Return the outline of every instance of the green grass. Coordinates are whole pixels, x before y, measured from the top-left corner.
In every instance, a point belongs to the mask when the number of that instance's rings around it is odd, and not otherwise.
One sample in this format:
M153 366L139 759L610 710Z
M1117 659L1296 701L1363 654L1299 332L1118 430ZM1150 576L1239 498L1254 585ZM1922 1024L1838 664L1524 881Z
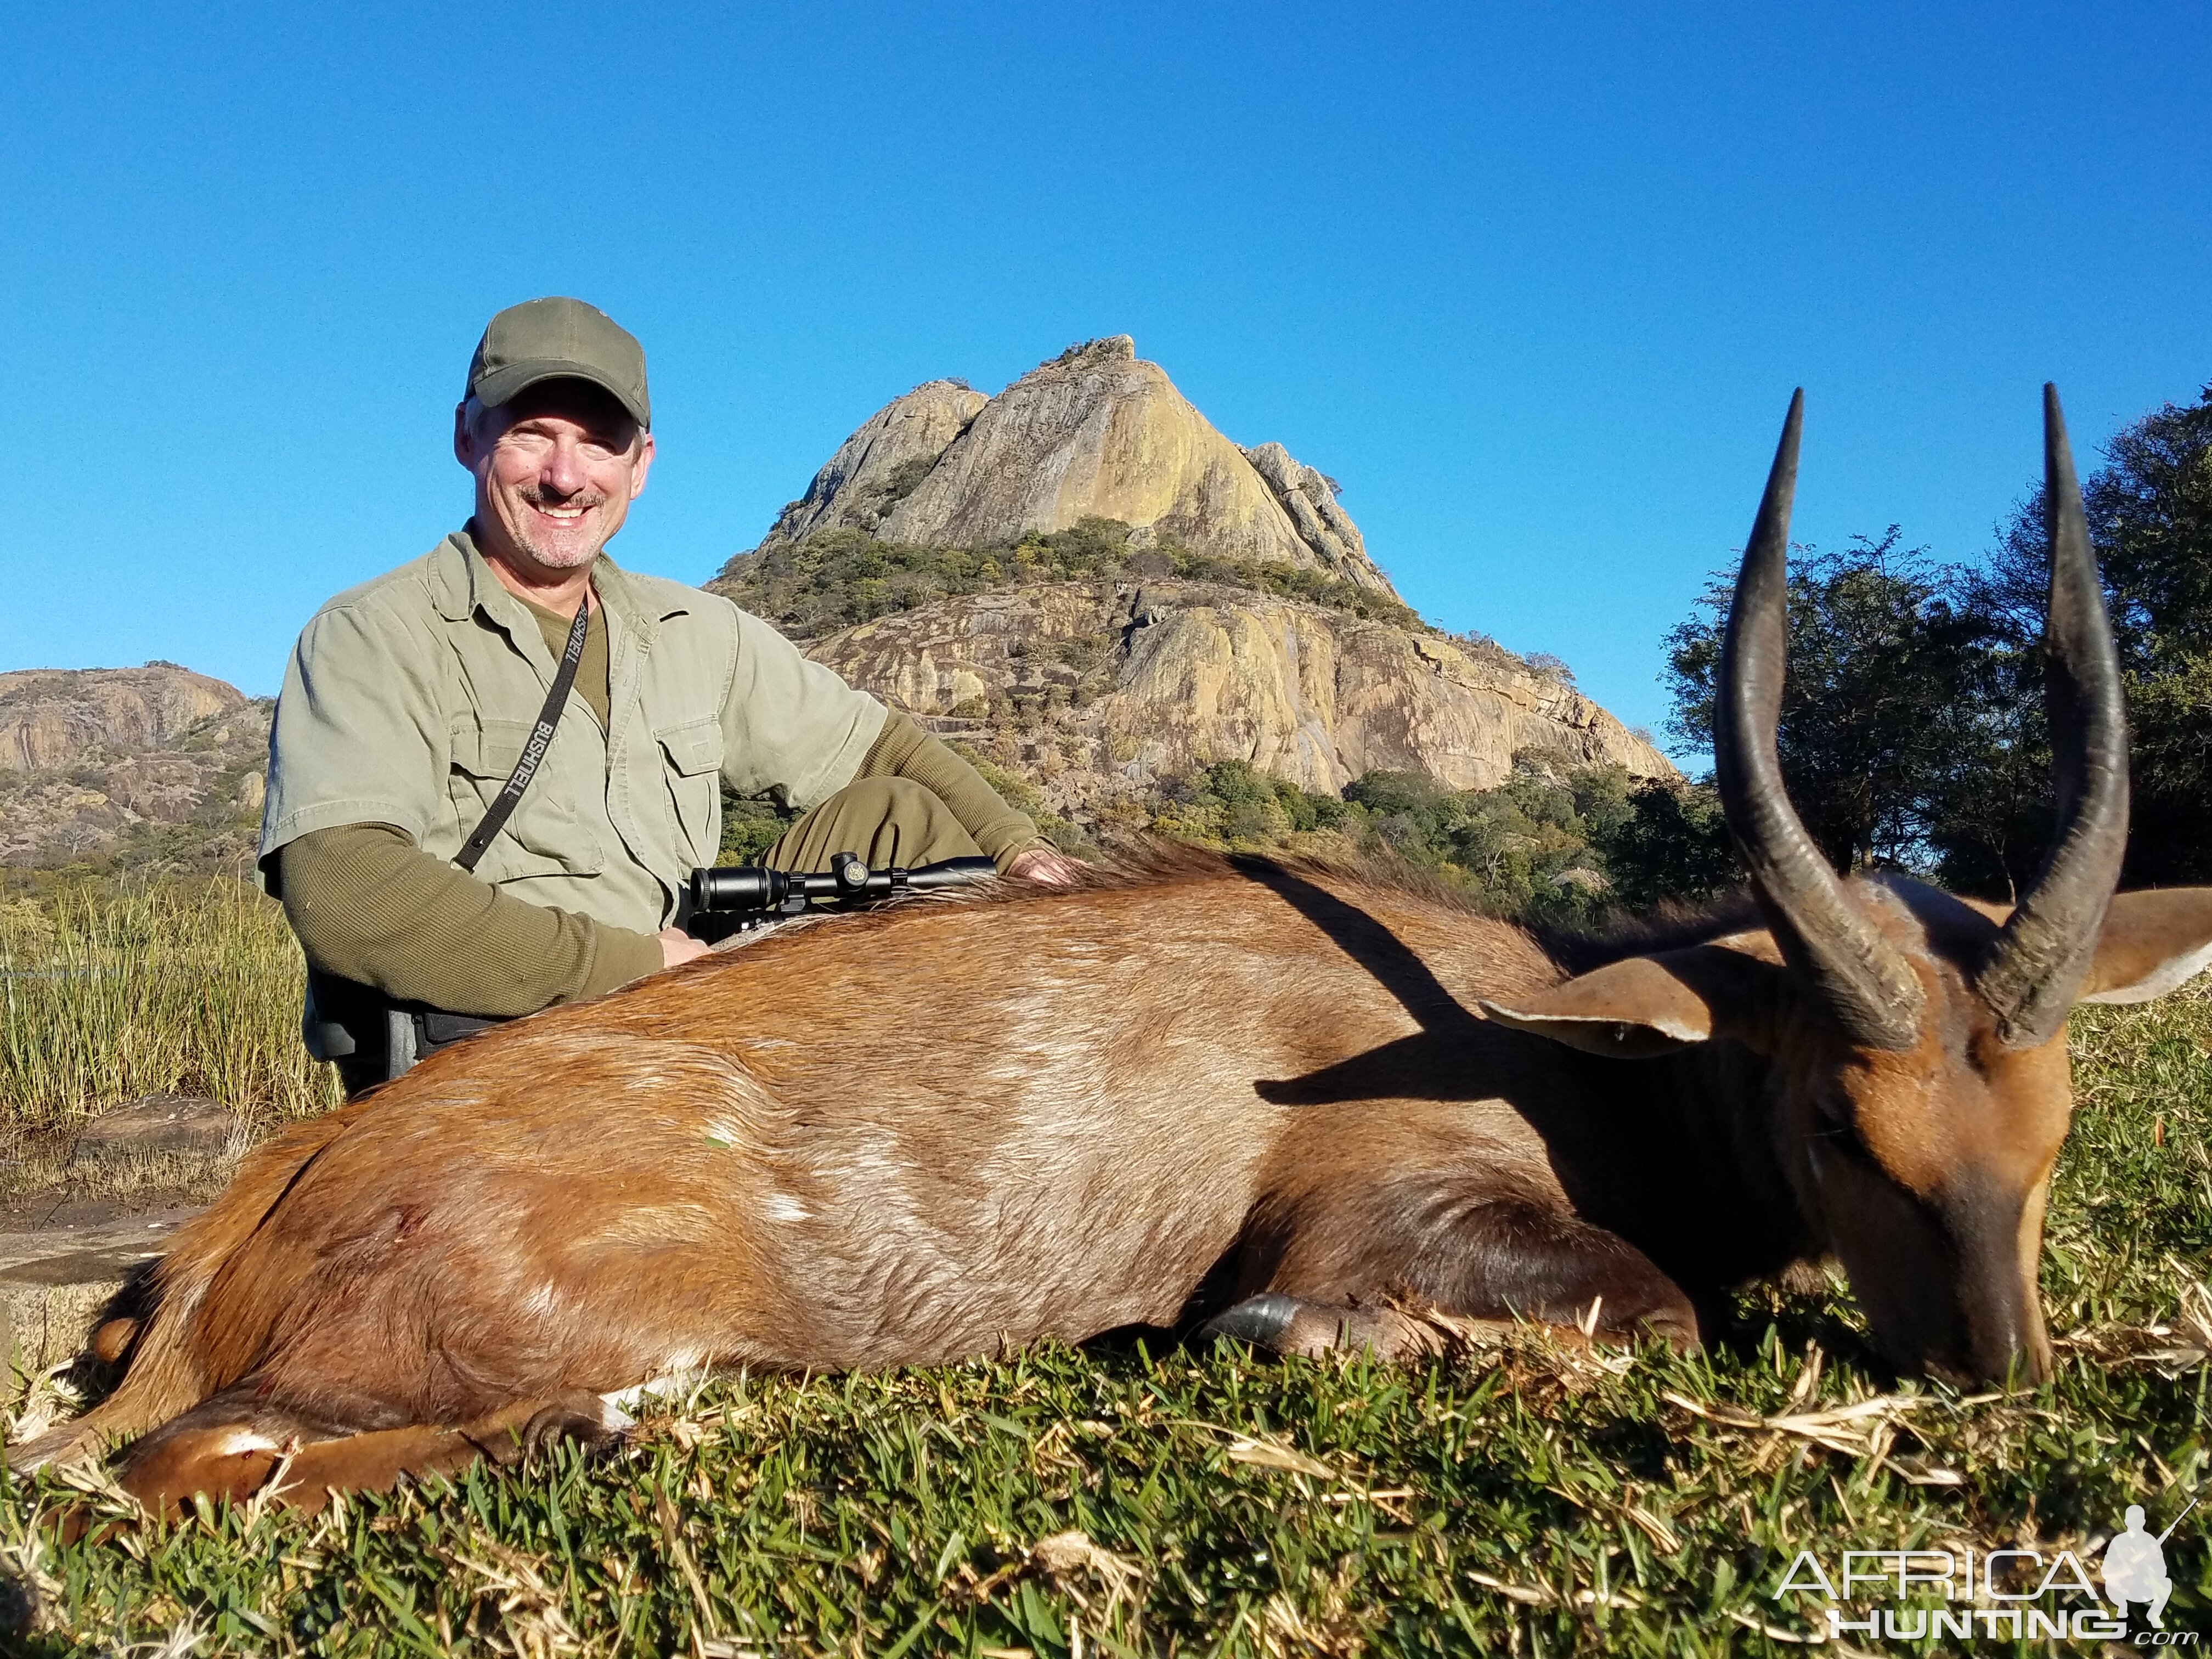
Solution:
M52 1127L152 1092L202 1095L264 1121L326 1110L336 1100L328 1069L308 1059L298 1036L304 964L278 906L233 878L199 882L58 881L34 895L0 896L0 1126L16 1131Z
M1793 1653L1815 1609L1770 1594L1795 1553L1944 1544L2073 1547L2088 1564L2130 1501L2165 1525L2206 1472L2206 1366L2178 1315L2212 1253L2212 997L2198 990L2146 1008L2082 1010L2073 1030L2082 1106L2056 1181L2044 1279L2061 1374L2032 1395L1971 1395L1888 1376L1869 1357L1847 1296L1747 1292L1728 1336L1702 1354L1574 1352L1527 1334L1407 1370L1116 1345L877 1376L720 1383L647 1423L634 1448L607 1459L562 1452L514 1474L475 1474L311 1518L218 1511L103 1546L57 1547L38 1517L75 1494L51 1474L0 1495L0 1568L18 1580L21 1650L41 1656L197 1634L207 1650L257 1653ZM2168 1549L2175 1630L2212 1623L2212 1517L2185 1522ZM1863 1416L1777 1431L1760 1420L1884 1401ZM2047 1648L1978 1638L1976 1653Z

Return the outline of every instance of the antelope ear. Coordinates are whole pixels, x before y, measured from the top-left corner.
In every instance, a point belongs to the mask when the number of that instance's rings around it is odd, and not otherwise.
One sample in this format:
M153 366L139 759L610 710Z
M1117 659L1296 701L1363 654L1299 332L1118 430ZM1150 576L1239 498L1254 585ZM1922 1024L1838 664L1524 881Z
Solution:
M1769 1006L1783 970L1732 949L1705 945L1652 955L1629 957L1508 1003L1484 1000L1480 1009L1493 1021L1593 1054L1620 1059L1646 1059L1719 1036L1746 1036L1759 1006Z
M2079 1002L2129 1004L2149 1000L2167 994L2212 964L2212 888L2195 887L2135 891L2115 896L2107 911Z

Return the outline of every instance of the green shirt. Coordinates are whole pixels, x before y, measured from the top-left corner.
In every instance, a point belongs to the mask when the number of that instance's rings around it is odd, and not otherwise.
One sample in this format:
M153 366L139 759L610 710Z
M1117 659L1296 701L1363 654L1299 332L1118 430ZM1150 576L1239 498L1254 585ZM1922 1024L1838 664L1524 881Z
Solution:
M771 627L719 597L671 581L623 571L602 556L592 579L606 615L610 716L604 726L585 699L572 695L529 791L477 866L476 875L516 897L646 933L671 923L689 870L714 861L720 842L721 782L744 794L772 793L801 810L816 805L853 780L887 718L884 705L805 658ZM461 531L422 558L333 599L307 625L289 665L275 721L260 854L264 873L285 844L326 826L381 822L404 830L425 853L449 860L503 786L531 732L556 666L532 609L502 587Z

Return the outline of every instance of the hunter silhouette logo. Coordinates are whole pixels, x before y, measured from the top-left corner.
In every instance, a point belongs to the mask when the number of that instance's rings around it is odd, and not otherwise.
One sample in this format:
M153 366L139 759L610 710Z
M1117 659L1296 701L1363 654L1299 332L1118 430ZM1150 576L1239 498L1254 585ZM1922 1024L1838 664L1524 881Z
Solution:
M2124 1620L2131 1602L2147 1602L2149 1620L2154 1628L2163 1629L2162 1613L2172 1587L2165 1568L2163 1545L2199 1500L2194 1498L2166 1529L2154 1538L2144 1530L2145 1512L2140 1505L2130 1505L2125 1512L2126 1530L2112 1538L2105 1553L2102 1572L2107 1595Z

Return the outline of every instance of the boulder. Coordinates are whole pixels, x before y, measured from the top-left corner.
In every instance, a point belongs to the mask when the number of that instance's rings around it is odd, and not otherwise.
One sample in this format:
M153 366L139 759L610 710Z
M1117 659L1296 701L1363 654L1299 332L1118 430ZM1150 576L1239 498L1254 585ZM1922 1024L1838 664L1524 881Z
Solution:
M16 1366L29 1374L65 1363L82 1350L99 1316L130 1279L163 1254L172 1236L196 1211L170 1210L82 1226L0 1236L0 1342Z
M73 1145L69 1162L73 1166L125 1161L161 1153L220 1158L240 1144L244 1125L236 1115L210 1099L164 1093L149 1096L91 1118Z

